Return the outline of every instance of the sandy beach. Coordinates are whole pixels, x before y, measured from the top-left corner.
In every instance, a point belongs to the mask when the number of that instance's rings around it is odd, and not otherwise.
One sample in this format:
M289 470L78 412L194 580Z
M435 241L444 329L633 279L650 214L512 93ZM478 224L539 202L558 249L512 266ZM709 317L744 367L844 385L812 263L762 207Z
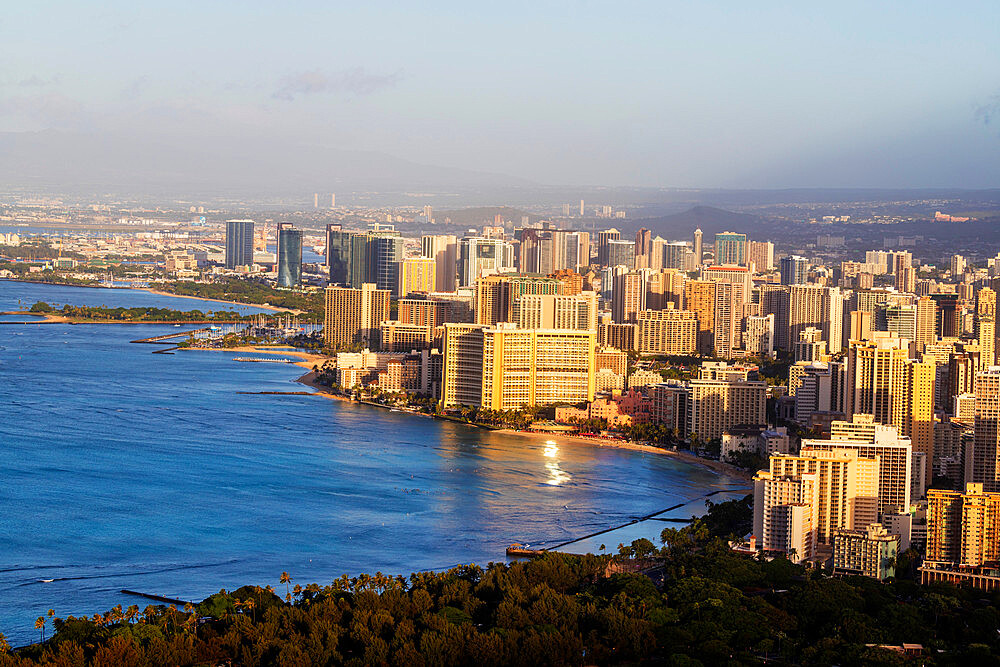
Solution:
M644 445L627 441L588 437L573 434L549 433L530 431L520 431L509 429L500 429L496 432L531 437L544 440L551 440L555 438L564 439L568 441L595 446L623 449L673 457L690 464L700 465L709 468L718 473L741 478L749 481L753 477L750 473L720 461L701 458L686 450L671 450L649 445Z

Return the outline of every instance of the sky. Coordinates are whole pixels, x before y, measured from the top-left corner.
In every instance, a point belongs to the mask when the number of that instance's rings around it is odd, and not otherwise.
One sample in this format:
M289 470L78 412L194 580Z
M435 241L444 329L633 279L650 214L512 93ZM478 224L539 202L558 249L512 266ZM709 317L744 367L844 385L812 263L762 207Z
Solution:
M418 163L505 174L551 185L760 188L809 187L1000 187L1000 2L975 2L615 2L389 3L172 1L83 3L38 0L10 4L0 17L0 133L52 130L194 142L220 136L249 144L281 142L384 153Z

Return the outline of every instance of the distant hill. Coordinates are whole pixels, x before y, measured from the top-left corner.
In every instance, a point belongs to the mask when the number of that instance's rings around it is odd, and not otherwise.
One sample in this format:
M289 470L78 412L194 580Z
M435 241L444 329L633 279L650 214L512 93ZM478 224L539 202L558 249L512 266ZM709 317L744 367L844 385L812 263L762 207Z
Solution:
M125 192L153 195L224 195L261 198L314 192L361 191L416 191L532 185L527 181L504 175L420 164L378 152L343 150L315 144L296 144L264 139L250 141L221 137L186 142L150 135L141 138L55 131L14 133L0 133L0 182L7 189L24 188L49 189L73 193L96 192Z

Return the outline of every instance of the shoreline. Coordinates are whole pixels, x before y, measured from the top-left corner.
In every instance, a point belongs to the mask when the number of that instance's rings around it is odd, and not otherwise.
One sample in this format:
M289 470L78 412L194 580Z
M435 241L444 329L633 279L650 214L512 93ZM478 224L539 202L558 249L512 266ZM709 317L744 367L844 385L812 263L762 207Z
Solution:
M522 431L511 429L490 429L474 423L466 423L447 419L441 421L448 421L503 434L550 440L554 438L561 438L573 444L594 446L635 451L657 455L669 456L689 465L699 465L707 468L718 474L736 478L746 481L752 480L752 474L729 464L699 457L686 450L672 450L651 445L644 445L627 441L602 439L563 433L556 434L533 431ZM329 393L326 387L314 381L317 372L311 371L296 379L297 382L313 389L326 398L390 409L390 407L363 401L354 401L348 397ZM437 416L408 410L400 410L399 411L418 416L437 418ZM305 363L295 365L312 368Z
M124 290L130 289L138 291L145 291L160 296L190 299L241 306L258 308L272 312L288 312L297 316L303 312L292 309L285 309L268 305L248 303L186 295L177 294L149 287L119 287L96 284L89 285L11 278L1 279L11 282L19 282L32 284L68 287L77 287L89 289Z

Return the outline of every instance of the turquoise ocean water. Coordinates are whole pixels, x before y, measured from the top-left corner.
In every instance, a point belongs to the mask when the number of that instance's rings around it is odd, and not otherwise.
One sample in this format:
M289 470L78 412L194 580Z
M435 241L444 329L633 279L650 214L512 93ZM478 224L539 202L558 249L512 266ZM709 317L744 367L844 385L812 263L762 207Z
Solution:
M676 517L701 512L706 492L742 487L741 481L657 455L491 433L460 425L317 397L246 394L240 392L304 390L293 381L306 370L293 365L237 363L225 352L150 353L157 348L128 341L170 331L170 325L0 325L0 630L18 645L37 637L32 621L51 607L58 616L100 613L117 604L149 604L118 592L124 588L194 600L245 584L276 585L283 570L298 583L327 583L342 574L380 571L393 574L505 559L504 547L513 541L550 546L684 502ZM71 288L0 281L0 312L36 302L213 309L227 306L136 291ZM602 538L613 549L620 536L655 535L667 524L652 522Z

